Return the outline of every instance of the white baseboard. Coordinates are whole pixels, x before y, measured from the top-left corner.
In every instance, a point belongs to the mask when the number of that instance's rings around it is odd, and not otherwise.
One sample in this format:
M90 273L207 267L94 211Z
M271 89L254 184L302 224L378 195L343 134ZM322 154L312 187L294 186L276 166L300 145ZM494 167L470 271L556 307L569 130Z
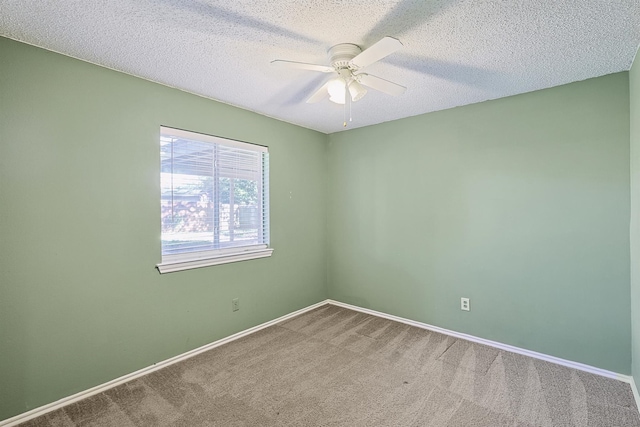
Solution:
M238 339L306 312L327 304L328 300L320 302L240 332L160 362L102 384L29 411L4 420L0 422L0 427L11 427L27 421L89 397L103 392L119 385L133 380L155 371L184 360L206 351Z
M630 384L634 397L635 402L638 409L640 409L640 395L638 392L638 390L634 379L633 376L629 376L630 380Z
M501 343L454 331L424 323L377 311L348 304L333 300L328 300L329 304L380 317L440 333L473 342L538 359L587 372L597 375L619 380L627 383L632 384L632 377L577 362L575 362L533 351L506 344Z
M155 364L78 393L18 415L0 422L0 427L11 427L27 421L112 388L201 353L243 337L319 307L329 304L414 326L473 342L542 360L556 364L629 383L632 389L637 406L640 408L640 396L632 376L617 373L588 365L493 341L454 331L401 317L328 299L240 332L166 360L159 362Z

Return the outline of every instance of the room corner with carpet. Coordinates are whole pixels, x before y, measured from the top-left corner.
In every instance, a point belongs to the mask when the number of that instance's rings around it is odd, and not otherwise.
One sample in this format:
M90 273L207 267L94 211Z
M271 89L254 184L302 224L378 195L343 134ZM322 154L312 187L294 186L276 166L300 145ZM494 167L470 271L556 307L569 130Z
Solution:
M101 426L170 425L327 425L524 426L593 425L639 426L640 419L630 386L617 380L459 338L438 332L425 325L417 326L407 319L392 319L385 315L330 301L269 324L257 331L141 376L25 422L23 427L97 425Z

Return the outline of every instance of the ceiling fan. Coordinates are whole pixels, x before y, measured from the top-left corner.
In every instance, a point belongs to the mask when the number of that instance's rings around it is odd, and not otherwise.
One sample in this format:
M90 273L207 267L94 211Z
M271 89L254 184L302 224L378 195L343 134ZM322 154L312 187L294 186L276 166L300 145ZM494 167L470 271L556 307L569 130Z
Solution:
M306 103L315 103L329 95L330 101L339 104L351 103L360 100L367 92L365 86L393 96L401 95L405 91L406 87L381 78L363 72L363 68L391 54L403 47L402 43L397 39L387 36L363 51L358 45L347 43L338 44L327 50L330 61L330 66L312 64L282 60L275 60L271 62L272 65L290 68L294 68L327 73L336 73L338 76L328 80L315 92L307 99Z

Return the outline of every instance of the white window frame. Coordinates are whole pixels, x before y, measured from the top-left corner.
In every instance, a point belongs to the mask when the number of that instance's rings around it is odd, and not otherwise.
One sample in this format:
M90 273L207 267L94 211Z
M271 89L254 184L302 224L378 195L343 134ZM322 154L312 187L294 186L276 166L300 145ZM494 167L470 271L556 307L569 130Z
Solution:
M228 263L270 257L274 249L269 247L269 233L267 228L263 244L241 246L201 251L162 255L162 262L155 265L161 274ZM247 143L209 135L161 126L161 136L168 136L218 144L230 147L245 149L249 146L254 151L268 152L267 147ZM266 190L263 203L268 207L269 200L268 195L268 169L265 179ZM269 222L267 217L266 225L268 229Z

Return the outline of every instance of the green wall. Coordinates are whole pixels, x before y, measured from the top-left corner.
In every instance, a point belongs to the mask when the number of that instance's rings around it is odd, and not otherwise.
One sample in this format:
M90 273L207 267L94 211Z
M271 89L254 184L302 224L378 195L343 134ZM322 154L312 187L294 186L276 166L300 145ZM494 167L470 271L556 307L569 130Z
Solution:
M627 72L568 85L334 134L329 137L328 287L330 298L622 373L630 374L629 233L629 92ZM471 298L471 312L460 311L460 297Z
M292 125L0 37L0 309L0 420L102 383L314 303L326 298L325 216L326 194L326 135ZM160 261L159 140L160 124L268 145L271 165L271 244L275 248L274 257L162 275L153 267ZM241 310L233 314L230 299L240 297Z
M633 374L636 384L640 385L640 61L636 55L636 59L629 73L630 97L630 132L631 174L631 291L632 347L632 358Z

